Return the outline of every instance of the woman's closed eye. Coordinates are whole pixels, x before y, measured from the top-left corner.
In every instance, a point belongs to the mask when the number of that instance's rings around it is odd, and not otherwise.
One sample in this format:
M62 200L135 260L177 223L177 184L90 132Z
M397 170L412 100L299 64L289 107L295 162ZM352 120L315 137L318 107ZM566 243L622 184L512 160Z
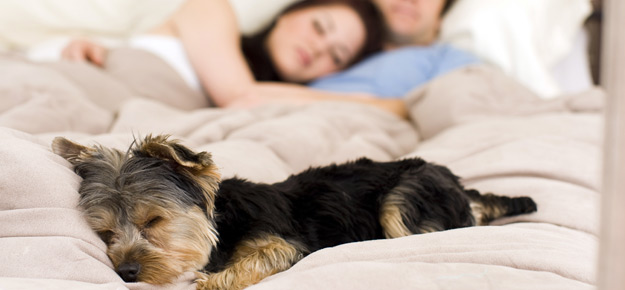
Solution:
M343 58L335 51L331 51L330 54L334 64L339 67L343 66L344 64Z
M322 36L325 35L326 31L322 24L320 20L315 18L314 20L313 18L312 24L314 29L318 34Z

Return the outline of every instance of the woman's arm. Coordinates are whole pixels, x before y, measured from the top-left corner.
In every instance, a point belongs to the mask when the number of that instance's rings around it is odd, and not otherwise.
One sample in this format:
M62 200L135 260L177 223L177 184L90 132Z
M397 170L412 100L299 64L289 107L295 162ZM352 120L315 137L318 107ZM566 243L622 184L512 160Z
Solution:
M274 102L308 103L320 101L340 101L355 102L373 105L391 112L403 118L407 116L404 102L400 100L385 100L362 94L343 94L314 90L302 85L283 83L257 82L248 66L240 47L240 33L234 12L228 0L188 0L173 17L173 25L176 33L183 43L191 61L204 87L217 105L221 107L235 106L245 107Z
M174 31L181 40L186 50L190 60L204 87L217 105L221 107L227 106L246 94L256 82L252 73L247 64L240 47L240 33L234 12L228 0L187 0L173 18Z
M300 85L287 83L265 82L257 82L248 93L248 95L243 96L235 102L231 103L231 106L242 107L250 107L273 102L303 104L312 103L322 101L338 101L360 103L374 106L392 113L404 119L408 118L408 114L405 102L401 99L381 99L368 94L346 93L337 93L313 89Z

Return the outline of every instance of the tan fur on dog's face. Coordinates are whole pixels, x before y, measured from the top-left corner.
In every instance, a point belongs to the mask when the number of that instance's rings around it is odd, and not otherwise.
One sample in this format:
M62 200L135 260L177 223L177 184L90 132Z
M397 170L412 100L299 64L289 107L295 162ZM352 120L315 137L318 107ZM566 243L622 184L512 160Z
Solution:
M128 282L138 281L156 284L167 284L184 272L201 269L207 262L212 249L217 244L217 236L213 220L214 198L218 187L219 175L207 152L197 154L177 143L161 136L154 137L148 136L144 141L136 145L125 155L121 151L100 147L86 147L61 138L54 139L53 151L68 160L75 166L75 170L83 179L80 190L80 204L90 225L108 245L107 253L120 276Z
M121 265L136 263L141 266L136 280L154 284L164 284L170 282L184 272L200 269L208 262L208 257L214 244L214 233L210 232L211 226L199 208L192 208L186 212L178 210L170 210L166 215L159 215L156 222L138 217L130 218L136 222L117 225L112 230L104 228L104 232L111 231L107 253L118 272Z

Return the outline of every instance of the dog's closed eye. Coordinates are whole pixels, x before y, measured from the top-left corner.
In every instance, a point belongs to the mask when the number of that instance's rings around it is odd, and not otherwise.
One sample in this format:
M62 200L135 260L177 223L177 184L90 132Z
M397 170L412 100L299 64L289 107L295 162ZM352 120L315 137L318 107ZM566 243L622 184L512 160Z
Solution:
M108 245L110 245L113 237L114 236L114 232L109 230L104 230L106 231L100 231L97 233L102 240Z
M157 224L161 221L163 220L163 218L159 216L157 216L147 220L149 221L145 223L143 227L144 229L148 229L155 226Z
M143 226L141 230L141 234L143 238L148 239L149 239L149 232L151 228L153 228L159 223L163 220L163 218L159 216L155 216L157 217L150 218Z

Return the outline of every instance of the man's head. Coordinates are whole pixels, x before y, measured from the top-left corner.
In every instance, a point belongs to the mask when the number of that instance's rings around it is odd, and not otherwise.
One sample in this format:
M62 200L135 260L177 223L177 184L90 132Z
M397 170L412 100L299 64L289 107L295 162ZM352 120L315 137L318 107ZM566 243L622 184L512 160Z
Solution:
M454 0L372 0L378 5L384 16L387 24L389 35L389 47L394 47L406 45L428 45L436 40L442 20L442 16L449 8Z

